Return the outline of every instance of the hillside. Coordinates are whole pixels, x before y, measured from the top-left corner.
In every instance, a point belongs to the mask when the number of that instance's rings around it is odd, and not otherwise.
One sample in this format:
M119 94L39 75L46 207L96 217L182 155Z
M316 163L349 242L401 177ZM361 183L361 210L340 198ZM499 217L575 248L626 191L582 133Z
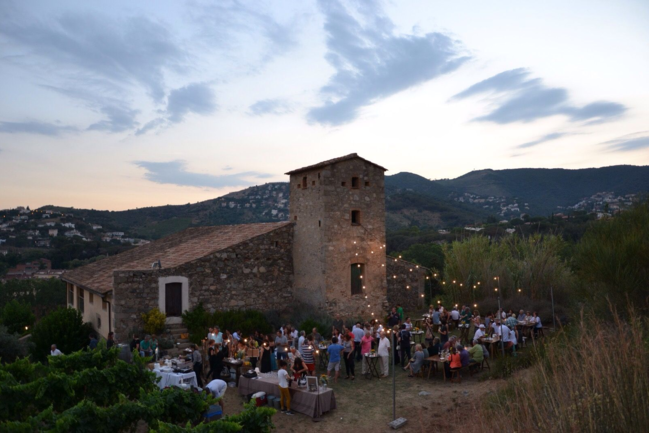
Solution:
M645 193L649 191L649 166L622 165L608 167L570 170L564 169L529 169L483 170L473 171L455 179L436 180L432 181L410 173L400 173L386 178L386 187L393 191L408 190L440 199L452 200L458 202L471 203L476 207L496 213L503 205L518 204L519 211L535 215L559 212L563 209L574 206L583 200L604 192L617 196Z

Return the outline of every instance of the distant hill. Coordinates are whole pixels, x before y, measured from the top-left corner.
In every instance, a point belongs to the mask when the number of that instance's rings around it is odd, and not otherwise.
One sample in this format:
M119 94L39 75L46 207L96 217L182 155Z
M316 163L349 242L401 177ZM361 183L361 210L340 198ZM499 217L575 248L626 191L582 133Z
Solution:
M524 212L536 215L541 214L545 215L576 204L583 199L602 192L613 192L616 196L649 192L649 166L620 165L607 167L569 170L565 169L529 169L483 170L473 171L455 179L437 180L429 180L411 173L400 173L386 178L386 187L393 191L408 190L440 199L458 201L461 196L468 194L480 196L479 199L500 198L504 199L500 203L518 202L523 212L524 203L528 203L528 208ZM484 209L490 202L473 201Z
M649 192L649 166L613 166L596 169L567 170L563 169L522 169L473 171L455 179L430 180L415 174L405 172L386 177L386 224L389 231L411 226L434 228L446 228L483 222L490 216L513 219L522 213L545 215L576 204L583 199L605 191L620 195ZM256 186L203 202L142 208L124 211L103 211L47 206L43 208L75 215L89 223L100 224L107 228L125 231L131 236L152 239L159 238L192 226L279 221L288 219L289 199L289 183L279 182Z

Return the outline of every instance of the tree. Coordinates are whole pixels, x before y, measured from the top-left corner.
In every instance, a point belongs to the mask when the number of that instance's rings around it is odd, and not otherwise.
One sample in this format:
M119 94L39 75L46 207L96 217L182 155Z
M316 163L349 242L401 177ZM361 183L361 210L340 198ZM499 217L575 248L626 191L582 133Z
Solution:
M5 305L0 314L0 319L1 321L10 333L22 334L26 330L32 326L35 320L35 317L29 305L14 299Z
M3 326L0 326L0 361L3 363L12 363L19 357L24 357L28 355L29 351L29 343L19 339L15 334L8 332L7 328Z
M88 336L93 330L91 323L83 323L83 319L81 314L78 310L71 308L59 308L46 316L38 322L34 328L32 335L32 341L34 345L32 352L34 359L45 361L50 352L50 346L55 343L58 349L67 354L83 349L88 344Z

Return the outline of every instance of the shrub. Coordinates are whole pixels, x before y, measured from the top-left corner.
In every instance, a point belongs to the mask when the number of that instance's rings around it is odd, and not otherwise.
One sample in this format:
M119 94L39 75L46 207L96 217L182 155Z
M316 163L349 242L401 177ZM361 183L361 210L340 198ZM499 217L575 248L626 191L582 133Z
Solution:
M208 327L219 326L222 331L228 330L232 332L239 330L245 335L251 334L255 331L265 334L272 332L272 327L262 312L254 310L239 310L217 311L211 314L205 310L202 304L199 304L193 309L182 314L183 321L190 334L190 341L198 345L207 334Z
M313 328L316 328L321 335L325 338L331 337L331 326L318 322L312 319L307 319L300 324L298 328L300 331L304 331L307 335L311 333Z
M23 334L30 328L31 328L35 320L35 317L29 305L13 299L5 305L1 313L1 321L7 328L8 332L12 333Z
M67 354L80 350L87 346L88 342L88 336L93 330L92 326L88 323L83 324L83 318L78 310L70 308L59 308L46 316L35 326L32 335L32 341L34 344L32 352L34 359L38 360L45 361L50 353L50 346L55 343L58 349Z
M26 341L22 341L14 334L8 332L6 327L0 325L0 361L4 363L12 363L19 357L24 357L28 355L29 349L29 345Z
M144 324L144 331L148 334L158 334L164 331L166 322L166 315L162 313L157 307L150 310L146 313L141 314Z
M200 344L201 340L207 335L208 328L213 326L209 324L210 320L210 314L204 308L202 303L200 303L191 310L187 310L182 315L182 319L183 323L187 328L190 335L190 341L196 344Z

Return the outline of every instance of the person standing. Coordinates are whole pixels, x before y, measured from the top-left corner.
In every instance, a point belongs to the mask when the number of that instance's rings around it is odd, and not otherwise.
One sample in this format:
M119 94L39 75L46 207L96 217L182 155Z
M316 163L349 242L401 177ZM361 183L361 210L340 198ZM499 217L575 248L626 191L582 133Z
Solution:
M373 339L369 331L367 331L361 340L362 371L362 374L365 375L369 372L369 364L370 360L366 356L371 352L371 348Z
M448 332L448 328L445 321L442 321L440 327L439 326L440 340L442 344L445 344L449 339Z
M285 360L288 356L288 340L286 336L282 335L282 331L278 331L275 340L275 348L278 361L279 360Z
M389 371L389 353L391 346L390 341L387 337L384 331L380 332L380 336L377 353L381 360L382 377L388 377Z
M89 346L88 344L89 349L93 350L94 349L97 347L98 342L94 335L90 333L89 338Z
M211 376L213 380L214 379L218 379L221 371L217 369L216 362L217 364L217 348L213 339L208 339L208 348L207 352L210 369L206 376L208 380Z
M272 351L268 337L265 337L261 346L261 370L259 370L263 373L268 373L272 371L272 365L271 361Z
M306 339L303 344L301 354L302 352L302 358L307 368L308 373L306 373L312 377L315 373L315 364L314 351L315 351L313 339L313 335L309 335Z
M289 415L294 415L290 408L291 399L289 387L289 375L287 371L287 363L284 359L278 360L279 367L278 376L279 382L278 386L280 391L280 403L281 411ZM286 406L286 409L283 408Z
M402 321L403 323L404 315L404 311L400 304L397 304L396 307L396 311L399 317L401 323Z
M354 336L354 342L356 361L358 362L362 360L361 355L361 341L365 334L360 322L357 322L355 326L353 327L352 332Z
M51 347L51 351L50 355L53 356L60 356L64 354L57 348L56 344L52 344Z
M395 307L393 307L389 315L388 320L388 326L391 328L399 324L400 323L400 319Z
M193 363L193 369L196 375L197 382L199 387L202 388L203 386L202 375L203 369L202 356L198 348L198 345L194 344L193 347L192 359Z
M305 331L300 331L300 335L298 339L298 343L297 348L302 354L302 346L303 346L306 339L306 336Z
M112 348L115 344L114 335L114 331L113 333L112 331L108 333L107 341L106 345L107 349L108 349Z
M329 356L329 362L327 368L327 375L331 377L331 370L335 371L334 382L336 383L339 376L340 370L341 353L343 350L343 346L339 345L337 337L332 337L332 343L327 349Z
M402 324L400 328L399 339L400 343L401 359L401 366L403 367L406 361L409 361L411 357L411 349L410 344L411 336L410 331L406 330L405 324Z
M135 350L140 351L140 344L138 339L136 335L133 335L133 338L131 342L130 343L130 351L132 352Z
M355 380L355 370L354 355L355 357L354 348L354 343L352 338L349 333L343 335L343 357L345 365L346 371L346 375L345 379Z

